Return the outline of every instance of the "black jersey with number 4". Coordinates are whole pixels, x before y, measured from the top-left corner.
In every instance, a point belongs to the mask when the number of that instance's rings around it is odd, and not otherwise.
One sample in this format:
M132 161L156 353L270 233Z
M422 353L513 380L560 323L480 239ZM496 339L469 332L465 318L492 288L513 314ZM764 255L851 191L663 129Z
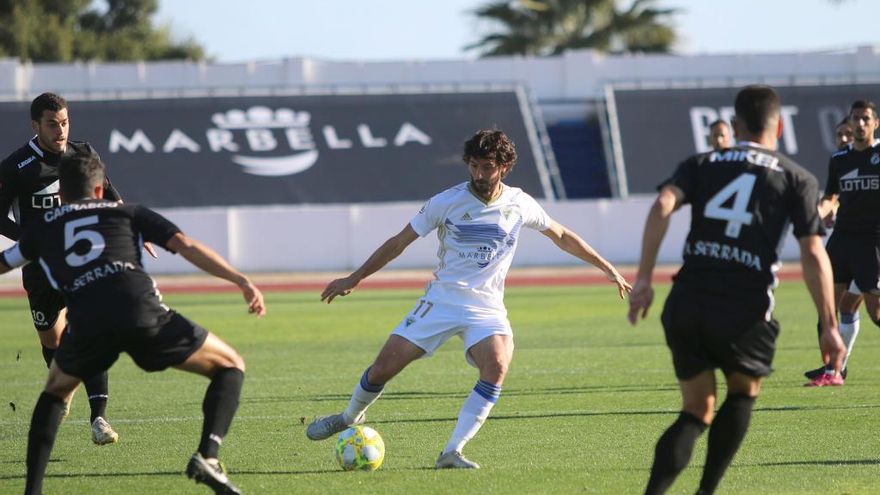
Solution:
M0 162L0 234L17 241L20 231L19 225L24 226L40 214L61 204L59 194L58 169L61 158L75 154L91 154L97 158L98 154L90 144L85 142L69 141L65 151L59 154L48 152L40 148L35 137ZM105 192L104 197L109 200L119 200L120 196L108 179L104 186ZM17 225L6 217L11 209Z
M851 146L832 155L829 161L829 172L825 192L826 196L837 195L840 204L835 225L835 232L870 238L880 238L880 141L862 151L855 150Z
M155 326L167 318L168 309L162 303L153 280L143 269L141 257L143 242L147 241L165 247L170 238L180 231L174 224L157 213L143 206L102 200L86 200L61 206L48 211L27 225L18 244L21 257L41 265L52 285L62 292L68 307L68 318L74 327L84 326L105 328L115 326L122 328Z
M695 155L681 163L672 177L662 184L676 185L684 194L684 202L691 205L691 226L683 251L684 264L675 280L705 291L728 294L748 290L766 290L775 284L775 273L778 268L779 249L789 224L793 224L795 237L824 234L817 211L818 183L814 176L785 156L750 143L721 151Z

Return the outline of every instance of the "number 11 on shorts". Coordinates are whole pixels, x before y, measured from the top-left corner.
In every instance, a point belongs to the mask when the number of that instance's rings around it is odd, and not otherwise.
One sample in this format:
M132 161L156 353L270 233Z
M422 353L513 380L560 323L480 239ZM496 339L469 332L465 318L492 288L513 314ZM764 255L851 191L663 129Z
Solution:
M427 314L433 307L433 303L423 299L419 301L419 304L413 312L413 315L417 316L423 319ZM419 314L423 307L425 308L423 312Z

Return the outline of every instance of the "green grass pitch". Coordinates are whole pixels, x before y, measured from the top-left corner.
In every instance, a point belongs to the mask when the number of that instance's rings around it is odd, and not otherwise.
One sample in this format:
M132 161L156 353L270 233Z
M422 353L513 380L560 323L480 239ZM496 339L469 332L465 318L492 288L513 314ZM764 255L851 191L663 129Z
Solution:
M305 424L316 415L338 412L346 405L350 391L391 330L413 305L420 291L361 290L328 306L320 304L316 293L268 293L269 315L260 321L248 316L238 294L166 296L167 303L233 344L245 357L248 367L240 409L221 451L233 479L247 494L330 493L372 493L379 494L640 493L647 478L655 441L679 411L679 395L658 318L668 286L660 286L650 318L634 329L625 322L625 306L610 287L509 288L506 300L515 334L516 352L502 396L483 429L465 451L484 468L477 471L434 471L433 463L452 430L459 407L477 379L476 371L464 362L460 340L453 339L432 358L416 362L386 387L386 394L370 410L367 423L382 434L387 447L385 463L377 473L343 472L335 464L332 441L310 442L304 436ZM717 493L727 494L880 494L880 333L865 316L845 388L805 389L801 372L818 364L814 310L801 283L784 283L777 292L777 317L783 324L773 375L765 383L747 438ZM201 423L201 399L208 381L179 371L144 374L124 355L111 370L109 416L121 439L117 445L92 446L87 425L88 405L82 389L76 395L71 416L62 424L45 480L46 493L208 493L185 478L182 470L198 442ZM30 416L46 372L24 299L0 299L0 399L0 493L21 493L24 482L26 440ZM669 493L694 493L705 454L705 434L698 443L691 464Z

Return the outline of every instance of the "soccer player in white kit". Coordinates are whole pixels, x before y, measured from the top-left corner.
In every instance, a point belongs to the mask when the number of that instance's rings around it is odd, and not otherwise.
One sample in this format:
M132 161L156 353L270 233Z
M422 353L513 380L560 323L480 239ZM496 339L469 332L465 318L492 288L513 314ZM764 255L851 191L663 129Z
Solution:
M615 268L575 233L552 219L531 196L520 189L501 183L516 162L516 151L513 143L501 130L480 130L465 143L463 159L470 171L470 180L433 196L402 231L389 239L372 254L363 265L347 277L331 281L321 295L322 301L332 302L335 297L348 295L361 281L401 254L408 245L436 229L440 244L438 252L439 264L432 280L413 309L393 331L373 363L363 374L345 411L339 414L318 418L309 425L306 434L312 441L325 439L353 425L363 423L366 410L381 394L385 384L416 359L430 355L451 337L457 335L463 339L467 362L479 369L479 379L460 411L455 429L436 462L435 468L479 468L478 464L462 456L462 448L479 430L498 398L513 352L512 332L503 301L504 283L523 226L540 231L565 251L601 269L616 286L622 299L632 288Z

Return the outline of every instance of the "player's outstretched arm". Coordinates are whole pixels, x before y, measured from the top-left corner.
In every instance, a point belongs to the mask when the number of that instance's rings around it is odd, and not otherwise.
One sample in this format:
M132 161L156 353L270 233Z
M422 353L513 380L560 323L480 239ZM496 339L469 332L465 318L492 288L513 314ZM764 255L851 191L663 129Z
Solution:
M628 319L634 326L640 317L645 318L653 301L654 293L652 285L652 278L660 245L668 229L670 219L675 210L682 204L685 195L677 186L668 185L662 188L651 208L647 217L644 230L639 266L634 287L630 296L629 303Z
M166 243L166 247L170 250L178 253L188 261L207 273L232 282L240 288L245 300L248 304L249 311L259 317L263 316L266 311L262 293L247 277L236 270L229 263L213 250L197 241L188 237L181 233L177 233Z
M415 240L419 237L411 225L407 224L400 232L386 241L365 261L363 265L347 277L333 280L327 286L321 294L321 301L325 301L329 304L335 297L348 295L363 279L376 272L398 256Z
M801 253L801 261L804 279L817 310L822 330L820 338L820 349L822 353L822 359L825 364L833 364L837 372L841 372L842 362L846 353L846 349L839 334L834 301L832 268L825 248L819 235L810 235L798 239Z
M626 294L632 290L631 286L610 262L606 260L585 241L575 233L566 227L553 220L550 227L541 232L546 236L552 240L558 247L578 258L599 268L605 273L609 280L613 282L617 285L621 299L625 298Z

